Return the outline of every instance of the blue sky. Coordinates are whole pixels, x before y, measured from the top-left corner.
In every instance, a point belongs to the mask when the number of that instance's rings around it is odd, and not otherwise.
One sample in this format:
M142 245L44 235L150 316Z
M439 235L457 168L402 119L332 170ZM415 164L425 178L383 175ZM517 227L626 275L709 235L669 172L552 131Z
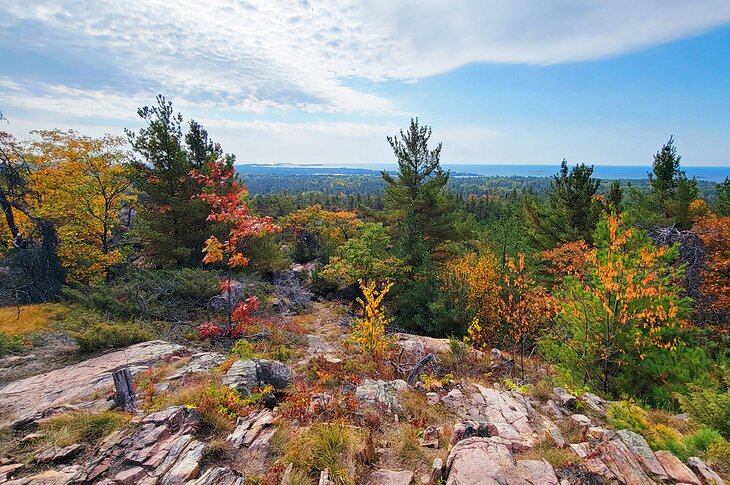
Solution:
M30 129L73 128L93 136L139 126L136 107L152 103L157 92L165 94L185 116L202 122L216 140L245 163L281 162L353 165L393 161L385 137L406 126L411 115L433 126L433 139L444 142L444 163L554 164L565 158L573 162L623 165L648 164L657 148L673 134L685 165L730 166L730 3L726 0L618 0L607 2L522 0L400 1L215 0L210 2L149 0L132 2L61 0L0 0L0 109L11 122L2 128L26 138Z

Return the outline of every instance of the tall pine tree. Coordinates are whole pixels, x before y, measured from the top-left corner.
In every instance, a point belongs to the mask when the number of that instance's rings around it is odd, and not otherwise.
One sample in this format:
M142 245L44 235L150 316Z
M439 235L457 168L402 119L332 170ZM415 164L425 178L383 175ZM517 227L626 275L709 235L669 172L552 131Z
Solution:
M143 204L139 214L136 230L150 258L160 266L196 266L201 264L203 245L210 232L206 222L208 208L204 202L193 197L199 192L199 184L189 175L192 168L204 172L209 162L221 158L223 154L220 146L209 139L207 131L194 120L189 123L189 129L184 135L182 114L174 113L172 103L159 94L156 105L139 108L138 113L146 125L137 132L126 131L135 156L129 164L130 173L134 184L141 194ZM226 157L226 164L233 164L233 157Z

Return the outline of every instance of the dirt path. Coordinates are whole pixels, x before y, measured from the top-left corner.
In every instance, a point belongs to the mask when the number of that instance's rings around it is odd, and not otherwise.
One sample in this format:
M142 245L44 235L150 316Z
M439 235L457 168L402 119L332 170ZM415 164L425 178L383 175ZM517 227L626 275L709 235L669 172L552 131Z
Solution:
M339 362L342 355L342 343L347 334L347 330L340 322L347 317L347 308L339 302L314 302L310 311L307 313L290 317L293 324L302 326L308 334L305 335L308 340L305 356L295 364L296 368L301 369L313 358L320 356L330 361Z

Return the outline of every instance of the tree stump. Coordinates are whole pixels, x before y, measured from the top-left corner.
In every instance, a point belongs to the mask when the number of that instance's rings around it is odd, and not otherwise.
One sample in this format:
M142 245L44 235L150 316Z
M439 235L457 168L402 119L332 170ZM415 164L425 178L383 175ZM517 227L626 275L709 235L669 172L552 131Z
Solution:
M115 408L126 411L138 411L135 389L132 376L129 368L124 368L113 372L113 378L116 392L115 399Z

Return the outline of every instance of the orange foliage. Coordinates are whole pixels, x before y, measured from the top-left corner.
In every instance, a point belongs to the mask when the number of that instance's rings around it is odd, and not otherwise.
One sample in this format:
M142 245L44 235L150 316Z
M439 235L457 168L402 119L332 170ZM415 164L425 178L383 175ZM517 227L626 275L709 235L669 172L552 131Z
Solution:
M541 252L542 259L549 265L545 268L548 273L561 279L565 276L578 276L584 273L586 262L586 257L590 249L584 240L578 240L565 243L553 249Z
M725 315L730 315L730 217L704 217L699 219L695 225L695 230L704 243L707 251L706 266L703 276L702 290L704 303L710 311Z
M205 254L204 263L220 262L227 258L226 264L231 268L247 265L249 259L239 251L239 244L245 237L260 236L280 231L280 227L276 226L270 217L259 217L251 215L247 204L244 200L248 192L246 188L238 181L232 168L227 167L220 161L216 161L209 164L210 175L203 174L196 170L191 171L191 176L198 180L204 187L204 191L196 196L205 201L213 208L207 220L225 224L228 228L229 232L227 240L221 242L215 236L211 236L206 242L203 250Z

